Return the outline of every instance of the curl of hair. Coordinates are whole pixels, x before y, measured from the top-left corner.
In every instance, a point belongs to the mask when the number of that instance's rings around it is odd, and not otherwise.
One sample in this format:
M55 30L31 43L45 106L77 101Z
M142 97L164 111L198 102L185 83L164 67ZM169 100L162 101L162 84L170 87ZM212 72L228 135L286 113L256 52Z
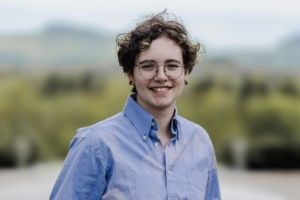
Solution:
M182 51L183 61L186 73L190 73L197 62L198 53L205 53L204 47L198 42L193 43L189 38L186 28L180 23L175 15L171 15L175 18L169 21L169 14L164 10L163 12L153 15L146 16L142 22L138 23L135 29L127 33L120 34L116 39L118 50L117 54L118 56L119 65L123 68L124 73L133 74L134 67L136 59L141 52L147 50L150 46L152 41L158 38L163 36L168 38L172 40L180 47ZM201 46L204 51L200 52L200 51Z

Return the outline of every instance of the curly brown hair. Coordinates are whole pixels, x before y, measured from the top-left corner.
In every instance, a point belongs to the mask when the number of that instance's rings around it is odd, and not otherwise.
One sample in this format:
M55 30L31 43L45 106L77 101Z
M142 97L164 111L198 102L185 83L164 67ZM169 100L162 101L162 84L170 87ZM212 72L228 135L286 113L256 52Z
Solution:
M187 31L183 24L179 22L178 18L175 15L168 13L165 10L155 15L153 14L144 17L142 22L138 23L135 29L127 33L123 33L119 35L116 39L118 50L118 58L119 64L123 69L124 73L128 73L132 75L134 68L136 59L140 52L147 50L150 46L152 41L158 38L163 36L168 38L174 41L182 50L183 62L185 69L185 73L190 73L197 62L197 54L200 53L206 52L204 48L198 41L194 43L189 39ZM170 15L174 16L174 19L168 20ZM200 51L201 46L204 51L200 52ZM132 92L137 92L134 88Z

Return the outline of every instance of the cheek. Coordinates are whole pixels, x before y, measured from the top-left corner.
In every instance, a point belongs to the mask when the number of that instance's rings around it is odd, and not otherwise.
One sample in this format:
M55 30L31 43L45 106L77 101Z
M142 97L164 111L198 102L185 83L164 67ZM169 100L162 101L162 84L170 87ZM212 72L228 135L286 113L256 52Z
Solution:
M141 80L139 79L141 79L137 66L134 70L133 74L134 80L139 81Z
M147 87L147 82L145 82L145 81L140 79L136 79L136 87L137 87L141 89L146 89Z
M138 89L142 90L147 88L147 86L148 80L144 79L139 76L138 72L134 74L134 79L135 87Z

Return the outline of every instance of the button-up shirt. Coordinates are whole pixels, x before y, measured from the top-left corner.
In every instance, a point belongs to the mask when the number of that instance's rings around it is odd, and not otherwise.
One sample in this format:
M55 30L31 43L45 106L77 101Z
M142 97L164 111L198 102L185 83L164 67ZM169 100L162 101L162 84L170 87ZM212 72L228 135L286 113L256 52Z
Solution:
M212 143L207 133L202 127L179 116L176 109L171 122L172 138L164 149L160 140L157 136L158 125L154 118L133 99L134 95L130 95L127 101L124 110L112 117L91 126L79 129L71 142L69 152L50 196L50 200L75 200L79 199L86 200L133 200L166 200L217 200L221 199L219 187L215 155Z

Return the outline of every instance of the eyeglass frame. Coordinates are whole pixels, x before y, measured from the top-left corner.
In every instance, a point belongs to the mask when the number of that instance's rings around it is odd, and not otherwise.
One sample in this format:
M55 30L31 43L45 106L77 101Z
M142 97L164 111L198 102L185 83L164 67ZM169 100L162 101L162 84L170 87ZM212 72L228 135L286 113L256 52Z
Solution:
M148 80L150 80L157 76L159 70L158 68L159 66L163 66L164 68L164 73L169 79L174 80L178 78L183 74L184 68L185 65L181 64L181 62L174 60L167 62L167 64L162 65L158 65L156 62L152 61L144 61L139 64L135 64L134 66L138 66L139 67L139 71L138 69L140 75L144 78ZM155 64L157 69L156 70L156 74L151 78L146 78L142 75L140 71L141 65L142 64L145 62L155 63L153 64ZM175 62L180 65L181 65L182 69L182 70L181 74L177 77L176 78L172 78L168 75L166 73L166 65L171 62Z

